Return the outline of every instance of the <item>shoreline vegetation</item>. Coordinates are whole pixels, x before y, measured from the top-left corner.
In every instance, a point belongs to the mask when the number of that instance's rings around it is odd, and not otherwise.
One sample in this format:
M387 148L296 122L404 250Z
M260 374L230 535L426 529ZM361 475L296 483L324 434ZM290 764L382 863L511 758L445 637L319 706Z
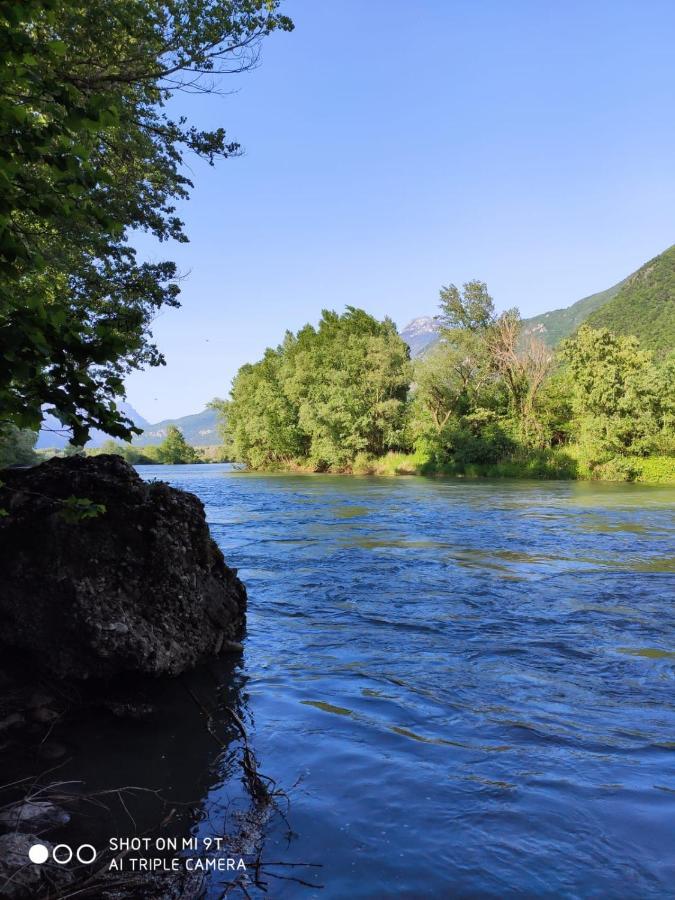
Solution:
M301 460L292 460L254 469L245 467L240 471L261 474L322 474L395 477L399 476L444 477L463 479L564 480L582 481L631 482L650 484L675 485L675 457L663 456L641 457L628 457L618 461L612 461L592 469L578 458L579 448L566 448L566 452L533 453L525 457L504 460L494 463L439 464L415 453L400 453L392 451L381 457L359 457L349 466L319 469Z
M70 449L46 448L34 451L37 458L32 462L41 462L55 457L62 458L74 455L93 457L108 454L121 456L131 465L167 465L224 463L233 461L224 453L222 445L211 445L193 446L186 443L187 451L169 452L162 448L162 444L150 445L132 445L120 442L106 441L100 447Z
M295 334L288 331L279 347L267 349L261 361L242 366L233 380L230 401L216 400L226 455L257 471L284 470L362 474L404 474L675 483L675 352L641 347L637 337L583 324L554 349L525 327L516 308L498 314L484 281L440 288L439 339L431 351L414 360L391 319L380 320L350 305L342 315L325 309L317 327L308 324ZM675 288L675 255L668 253L672 274Z
M160 458L157 446L135 447L127 455L126 448L113 450L104 447L87 450L81 455L94 457L107 453L123 456L131 464L137 466L152 465L213 464L231 463L238 466L239 473L278 474L319 474L394 477L398 476L445 477L464 479L513 479L630 482L650 484L675 484L675 456L628 457L591 468L584 461L579 447L567 447L563 450L532 452L528 455L489 463L440 464L422 454L391 451L380 457L357 456L351 464L340 467L321 468L302 460L279 461L264 467L253 468L228 457L219 445L195 447L197 457L193 459L170 461ZM38 451L39 461L67 454L44 450Z

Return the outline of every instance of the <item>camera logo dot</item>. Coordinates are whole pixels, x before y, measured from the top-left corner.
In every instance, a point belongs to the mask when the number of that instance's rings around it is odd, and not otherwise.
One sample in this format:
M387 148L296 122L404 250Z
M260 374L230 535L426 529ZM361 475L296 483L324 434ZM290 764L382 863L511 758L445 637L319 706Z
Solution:
M36 844L31 846L28 852L29 859L32 863L40 865L46 862L49 856L49 851L43 844Z
M57 844L52 851L52 857L54 861L59 864L66 864L70 862L73 856L73 851L67 844Z
M89 844L83 844L77 847L75 851L67 844L57 844L51 851L52 862L62 865L69 863L75 855L78 862L85 865L93 863L96 860L97 852L94 846ZM40 844L36 844L29 847L28 855L31 862L39 865L43 864L49 859L50 853L49 849L44 845Z

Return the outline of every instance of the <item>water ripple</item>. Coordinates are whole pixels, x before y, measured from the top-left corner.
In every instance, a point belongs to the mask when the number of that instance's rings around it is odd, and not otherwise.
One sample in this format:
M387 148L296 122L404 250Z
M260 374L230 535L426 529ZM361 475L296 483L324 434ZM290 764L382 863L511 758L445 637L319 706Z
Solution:
M324 862L322 897L675 897L675 693L675 525L673 488L563 483L472 483L437 480L244 475L214 465L141 470L197 493L204 501L214 537L249 586L249 627L242 674L263 768L288 787L303 779L292 799L293 842L289 851L281 830L270 839L277 852ZM221 788L214 786L208 802L217 808Z

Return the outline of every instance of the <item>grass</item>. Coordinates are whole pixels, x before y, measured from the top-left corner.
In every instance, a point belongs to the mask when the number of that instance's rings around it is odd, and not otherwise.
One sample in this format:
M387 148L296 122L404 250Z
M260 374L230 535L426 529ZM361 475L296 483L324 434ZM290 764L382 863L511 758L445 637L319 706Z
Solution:
M470 478L527 478L556 479L576 477L576 462L565 454L555 451L541 451L529 453L525 458L503 460L492 463L461 463L450 460L438 462L421 453L410 454L391 452L381 457L374 458L361 455L356 458L350 470L352 474L393 476L400 475L441 475Z
M657 484L675 484L675 457L670 456L634 457L616 458L591 468L583 457L579 447L573 445L568 447L522 453L512 458L490 463L461 463L453 461L436 462L422 453L411 453L392 452L380 457L372 457L359 453L352 465L335 470L336 473L360 475L394 476L409 475L446 476L464 478L498 478L521 479L626 481ZM294 464L293 471L314 471L311 467Z
M635 458L630 461L637 473L634 480L642 483L675 484L675 457L657 456L642 458Z

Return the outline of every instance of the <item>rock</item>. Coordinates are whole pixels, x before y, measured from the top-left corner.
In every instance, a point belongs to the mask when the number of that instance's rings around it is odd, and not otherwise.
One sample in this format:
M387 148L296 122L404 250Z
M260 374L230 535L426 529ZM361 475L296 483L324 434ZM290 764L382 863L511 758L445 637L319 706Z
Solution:
M54 703L54 698L50 695L38 691L32 693L27 704L29 708L48 707Z
M116 701L110 700L103 705L117 718L134 720L139 721L146 721L152 718L155 712L155 708L151 704L133 701Z
M46 724L56 721L60 718L59 713L47 707L39 707L31 710L31 719L36 722Z
M210 536L200 499L160 482L147 483L119 456L101 455L94 457L55 458L33 468L3 471L0 504L10 514L0 518L0 557L3 561L0 600L0 641L49 674L59 677L108 679L125 674L176 675L213 656L224 643L238 639L243 628L246 600L245 589ZM85 498L106 508L104 512L88 517L73 515L73 498Z
M25 722L24 716L19 713L13 713L0 720L0 732L6 731L19 725L23 725Z
M7 900L33 900L44 895L59 896L51 892L58 886L62 887L72 880L72 873L64 866L49 862L40 865L31 863L28 855L30 848L36 844L44 845L50 853L54 845L34 835L17 832L0 836L0 886L1 896Z
M43 759L51 761L60 759L66 755L68 751L64 745L55 741L48 741L40 744L38 751L38 755Z
M49 801L24 801L0 810L0 827L8 830L29 831L47 829L67 824L70 820L69 813Z

